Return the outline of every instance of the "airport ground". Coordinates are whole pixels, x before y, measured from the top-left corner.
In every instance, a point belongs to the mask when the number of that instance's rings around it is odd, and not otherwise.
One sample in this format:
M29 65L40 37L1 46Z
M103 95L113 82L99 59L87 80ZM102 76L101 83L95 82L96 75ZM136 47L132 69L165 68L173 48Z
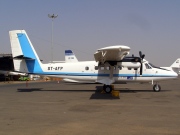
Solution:
M108 94L101 94L100 90L102 85L100 84L84 84L58 83L54 81L44 82L29 82L27 87L25 82L18 83L12 82L8 83L0 82L0 135L110 135L166 135L180 135L180 79L176 80L166 81L160 83L162 90L161 92L153 92L151 84L125 84L115 85L115 89L120 90L120 98L115 98Z

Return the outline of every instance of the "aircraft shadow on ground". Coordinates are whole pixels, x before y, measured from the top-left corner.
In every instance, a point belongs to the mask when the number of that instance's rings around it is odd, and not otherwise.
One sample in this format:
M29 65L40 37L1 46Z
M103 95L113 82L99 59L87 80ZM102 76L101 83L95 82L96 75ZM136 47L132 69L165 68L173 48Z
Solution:
M93 94L99 94L103 95L107 94L105 93L102 94L102 86L96 86L96 88L91 90L84 90L86 89L82 90L84 89L79 90L81 89L77 90L70 90L72 89L62 90L59 89L55 90L49 90L47 89L43 90L43 88L19 88L18 87L17 92L30 92L37 91L44 92L48 91L55 92L96 92ZM146 90L140 89L142 90L138 89L132 90L133 89L124 88L120 88L115 90L120 91L120 93L131 93L146 92L155 92L152 90ZM170 91L172 90L163 90L160 92L165 92Z
M107 99L109 100L120 99L120 95L119 97L115 97L111 95L113 94L102 93L102 89L101 88L103 87L98 86L97 85L96 90L59 90L61 89L53 90L43 90L43 88L21 88L17 89L17 92L32 92L36 91L41 92L72 92L70 93L75 92L88 92L92 93L93 91L93 93L90 97L89 99ZM120 93L121 96L121 93L132 93L147 92L145 93L149 92L150 93L155 91L151 90L132 90L127 88L125 89L120 89L118 90ZM171 90L163 90L160 92L166 92Z
M97 90L59 90L61 89L55 90L46 90L48 89L43 90L43 88L21 88L17 89L17 92L31 92L35 91L46 92L50 91L51 92L92 92Z
M29 92L38 91L42 91L43 88L20 88L16 90L18 91L16 92Z

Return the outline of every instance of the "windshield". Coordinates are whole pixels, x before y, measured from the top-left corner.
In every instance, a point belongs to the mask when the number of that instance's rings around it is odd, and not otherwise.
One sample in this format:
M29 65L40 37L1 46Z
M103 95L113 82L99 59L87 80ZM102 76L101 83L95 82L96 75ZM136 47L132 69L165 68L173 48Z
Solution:
M151 67L155 68L159 68L159 67L152 65L154 64L148 63Z
M163 68L152 65L154 64L148 63L151 67L163 70L170 71L170 70Z

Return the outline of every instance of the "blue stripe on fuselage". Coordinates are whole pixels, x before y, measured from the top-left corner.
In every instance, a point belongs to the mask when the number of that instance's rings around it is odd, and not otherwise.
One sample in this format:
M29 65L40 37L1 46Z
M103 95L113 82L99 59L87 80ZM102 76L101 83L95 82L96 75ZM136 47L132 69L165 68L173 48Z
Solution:
M41 74L44 75L42 74L47 75L56 75L65 76L63 75L68 76L87 76L102 77L109 77L109 74L105 74L91 73L79 73L75 72L77 73L69 72L45 72ZM156 75L150 74L145 74L141 76L138 74L113 74L113 77L177 77L174 75L165 75L161 74L157 75L156 73Z

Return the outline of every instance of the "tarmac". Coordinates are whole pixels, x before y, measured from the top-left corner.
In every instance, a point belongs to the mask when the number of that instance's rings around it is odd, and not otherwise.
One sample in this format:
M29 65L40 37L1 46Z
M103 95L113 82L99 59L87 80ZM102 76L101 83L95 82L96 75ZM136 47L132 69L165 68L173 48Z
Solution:
M111 94L102 94L101 92L102 84L75 84L62 82L58 83L53 81L43 82L30 82L27 84L24 82L11 82L7 83L1 82L0 85L0 135L111 135L180 135L180 79L175 80L165 81L160 83L162 90L159 92L153 92L151 84L115 84L115 89L120 91L120 98L111 97Z

